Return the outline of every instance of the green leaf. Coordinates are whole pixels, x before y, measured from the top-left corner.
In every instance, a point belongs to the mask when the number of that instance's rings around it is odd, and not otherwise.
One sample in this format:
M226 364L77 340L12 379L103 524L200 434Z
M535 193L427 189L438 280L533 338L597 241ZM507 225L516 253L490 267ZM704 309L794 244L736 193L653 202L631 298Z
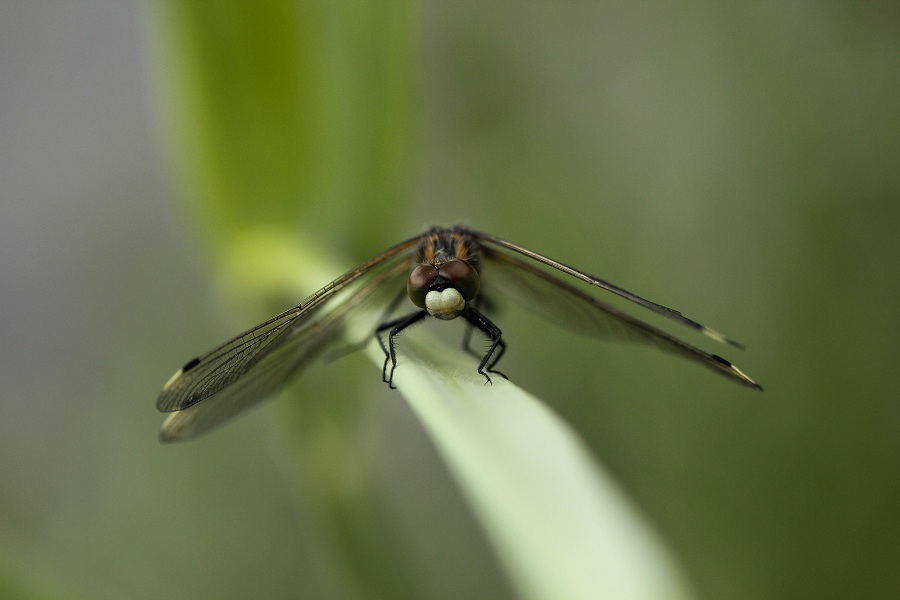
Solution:
M173 157L172 168L177 173L197 232L205 245L217 250L229 247L232 238L249 228L280 230L337 246L371 248L372 238L391 228L409 201L406 192L411 166L413 127L416 117L412 96L415 49L413 6L406 0L392 0L382 3L307 3L284 0L257 3L169 0L159 3L151 13L157 33L158 80Z
M403 346L418 360L401 360L393 378L431 437L483 527L515 588L526 598L648 598L693 598L693 592L667 549L601 465L595 461L574 430L537 399L500 376L493 376L493 385L485 385L484 379L474 371L473 358L442 345L422 342L420 333L403 339ZM380 362L384 358L376 347L371 355Z

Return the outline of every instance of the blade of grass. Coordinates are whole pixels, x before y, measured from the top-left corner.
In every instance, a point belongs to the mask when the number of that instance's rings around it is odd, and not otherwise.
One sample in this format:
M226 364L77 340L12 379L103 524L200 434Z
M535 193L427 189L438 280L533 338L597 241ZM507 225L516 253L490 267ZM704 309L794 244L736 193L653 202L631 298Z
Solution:
M406 192L413 163L412 144L416 116L413 100L415 32L415 6L404 0L373 4L345 2L311 3L278 0L262 3L182 1L164 0L147 11L154 32L158 87L172 158L172 168L178 176L197 235L212 249L228 248L232 237L250 226L284 231L339 246L373 252L375 237L391 230L410 198Z
M397 369L394 380L434 442L483 527L515 588L526 598L635 598L691 598L694 594L667 549L601 465L593 459L574 431L535 397L497 376L489 387L475 372L471 357L438 344L422 343L420 333L404 338L404 347L423 362L405 360ZM373 359L382 360L379 349L373 348ZM437 371L423 365L442 365Z

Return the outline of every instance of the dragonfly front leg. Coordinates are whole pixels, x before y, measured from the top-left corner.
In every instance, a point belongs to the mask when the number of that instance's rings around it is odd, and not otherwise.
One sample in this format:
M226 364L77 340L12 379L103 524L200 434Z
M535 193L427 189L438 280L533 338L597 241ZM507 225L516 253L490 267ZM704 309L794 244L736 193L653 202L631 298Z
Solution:
M395 346L395 338L401 331L423 319L428 315L427 311L422 310L382 324L376 329L375 336L381 348L385 355L382 377L383 382L388 384L390 389L396 389L392 382L394 371L397 365L396 351ZM383 332L389 330L388 336L388 342L386 345L382 336ZM391 365L390 372L388 375L388 365L389 361Z

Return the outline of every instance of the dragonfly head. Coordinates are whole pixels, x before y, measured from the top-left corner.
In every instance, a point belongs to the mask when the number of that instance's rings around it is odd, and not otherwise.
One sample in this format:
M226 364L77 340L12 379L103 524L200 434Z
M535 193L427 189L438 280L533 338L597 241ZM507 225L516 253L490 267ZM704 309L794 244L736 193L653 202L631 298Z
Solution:
M480 279L478 273L470 263L459 259L455 259L436 265L424 263L417 266L408 277L407 288L409 298L416 306L426 309L430 315L443 320L455 319L466 308L466 302L475 299L480 287Z

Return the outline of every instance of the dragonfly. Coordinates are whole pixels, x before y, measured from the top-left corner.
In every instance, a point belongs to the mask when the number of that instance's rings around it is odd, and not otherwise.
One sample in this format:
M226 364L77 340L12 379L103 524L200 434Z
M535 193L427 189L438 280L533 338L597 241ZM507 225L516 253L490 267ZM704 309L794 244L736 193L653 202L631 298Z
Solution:
M440 320L462 319L467 324L463 347L479 361L475 369L488 385L493 377L507 377L495 368L507 348L500 329L486 316L496 299L510 298L550 320L581 333L644 342L691 360L739 384L761 391L762 387L726 359L707 352L588 293L591 285L696 331L718 342L742 349L743 345L675 310L643 298L612 283L495 236L459 226L448 228L433 228L397 244L339 276L294 307L237 336L186 363L165 384L155 404L160 412L171 413L162 426L160 437L162 441L187 440L207 432L271 396L308 365L345 341L346 324L356 315L379 305L386 308L380 320L373 322L374 336L385 355L381 380L393 389L397 364L397 340L402 331L430 317ZM481 354L470 347L471 334L478 330L489 343ZM400 303L407 298L414 308L396 318Z

